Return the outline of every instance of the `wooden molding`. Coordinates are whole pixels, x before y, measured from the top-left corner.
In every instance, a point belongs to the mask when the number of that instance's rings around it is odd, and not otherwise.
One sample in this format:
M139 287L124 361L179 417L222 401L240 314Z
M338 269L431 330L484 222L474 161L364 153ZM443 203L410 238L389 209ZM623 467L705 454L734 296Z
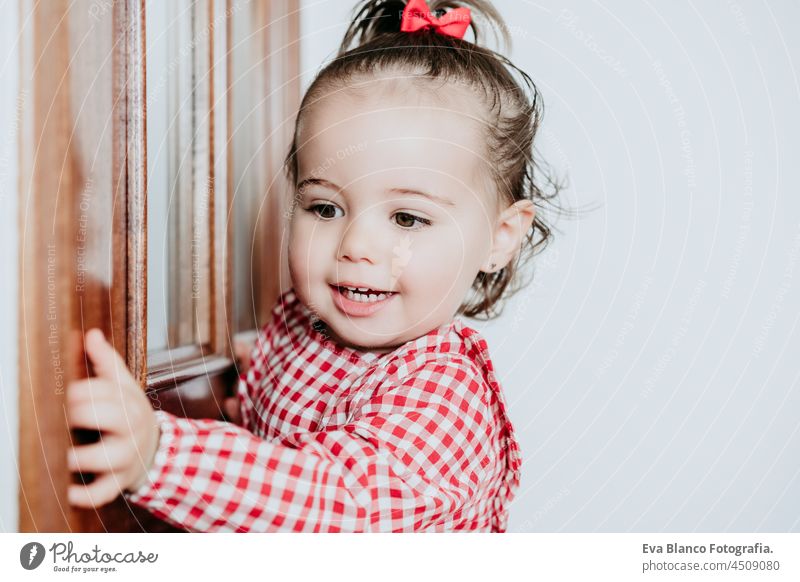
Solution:
M159 389L168 386L177 387L182 382L196 378L204 378L219 373L226 372L234 366L234 362L230 358L216 356L206 357L201 357L196 358L176 363L161 370L150 374L148 378L148 389Z
M260 272L261 291L256 300L258 306L259 322L265 322L279 295L290 286L287 255L288 225L285 217L291 192L283 171L283 163L290 146L293 135L295 117L300 103L300 69L299 0L277 0L267 3L269 26L267 57L269 104L268 124L265 135L270 136L268 152L268 187L265 216L260 233L263 247L268 250L266 266Z
M147 372L147 152L145 26L145 0L126 0L115 4L120 7L116 14L116 28L120 45L125 46L124 69L126 109L125 126L119 129L120 133L126 136L127 194L125 201L128 217L125 233L127 237L127 279L126 283L128 324L127 331L128 348L127 361L129 369L140 385L145 385Z
M66 502L67 488L72 479L65 462L71 439L77 443L93 437L89 433L70 433L65 420L64 393L70 380L88 376L93 372L83 352L83 333L91 327L100 327L119 352L127 352L126 272L124 243L126 172L124 166L125 88L116 82L124 62L125 43L115 44L119 22L124 21L124 7L117 3L103 13L92 13L88 2L22 0L21 5L21 86L24 97L20 127L20 300L20 532L103 531L101 513L76 510ZM79 42L91 35L92 42Z

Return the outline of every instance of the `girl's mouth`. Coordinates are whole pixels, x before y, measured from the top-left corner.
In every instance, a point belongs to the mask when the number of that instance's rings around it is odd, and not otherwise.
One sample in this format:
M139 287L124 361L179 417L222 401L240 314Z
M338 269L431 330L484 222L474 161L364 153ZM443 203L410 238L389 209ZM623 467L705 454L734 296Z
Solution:
M395 292L381 292L373 291L359 292L345 287L341 287L334 285L330 285L334 303L340 311L347 315L357 317L363 317L371 315L375 313L387 305L398 294Z

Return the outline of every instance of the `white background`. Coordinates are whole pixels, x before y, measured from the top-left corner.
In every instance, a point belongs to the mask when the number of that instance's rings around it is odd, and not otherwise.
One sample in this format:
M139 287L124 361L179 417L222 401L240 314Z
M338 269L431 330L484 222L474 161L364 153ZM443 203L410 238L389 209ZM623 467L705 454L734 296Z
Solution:
M797 558L800 541L798 534L586 534L497 536L489 533L468 535L451 534L429 535L291 534L191 534L179 536L158 532L144 536L132 533L104 534L0 534L0 559L5 569L36 580L93 579L138 582L151 579L199 577L203 579L247 579L253 572L269 569L269 578L279 580L373 581L379 572L382 582L417 580L545 580L555 582L582 580L624 582L641 580L711 582L742 580L796 581L800 569ZM43 562L29 575L21 567L21 549L29 542L39 542L45 549ZM126 554L150 556L151 562L97 564L93 561L77 563L83 553L93 559L96 546L99 559L105 554L123 559ZM82 573L82 567L115 567L115 572ZM696 553L669 553L668 545L680 546ZM693 572L664 569L684 567L688 563L699 568ZM55 571L55 567L76 568L77 572ZM66 560L70 542L74 558Z
M797 264L800 251L800 126L798 77L800 4L792 1L622 2L495 0L513 36L512 61L531 75L543 94L546 112L537 143L548 161L571 181L564 199L572 206L602 205L577 220L560 220L553 244L538 260L534 285L511 301L501 319L490 324L473 323L486 337L507 396L524 459L522 486L511 512L511 531L800 531L800 412ZM302 0L304 87L339 45L354 1Z

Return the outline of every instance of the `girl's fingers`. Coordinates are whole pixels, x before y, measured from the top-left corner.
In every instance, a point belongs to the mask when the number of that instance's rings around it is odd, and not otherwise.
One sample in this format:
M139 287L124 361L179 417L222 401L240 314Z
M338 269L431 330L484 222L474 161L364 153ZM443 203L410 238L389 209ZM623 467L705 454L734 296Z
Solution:
M120 493L120 488L117 476L113 473L106 473L97 477L91 484L85 485L70 485L68 492L69 503L74 506L86 508L98 507L106 504L114 500Z
M98 377L101 377L109 380L122 382L130 376L125 362L122 357L106 339L102 331L97 328L92 328L86 334L84 343L86 352L91 360Z
M108 439L104 438L97 442L71 448L68 452L68 467L70 471L91 472L99 472L118 471L131 465L132 458L123 441L116 439Z
M67 418L69 426L73 428L80 428L102 430L106 430L116 433L124 432L124 429L128 427L129 423L125 416L124 410L118 403L104 402L87 402L87 403L71 406L67 408Z
M97 378L84 378L86 379L72 381L68 384L66 394L67 403L71 406L86 402L90 402L107 401L113 398L111 387L107 381Z

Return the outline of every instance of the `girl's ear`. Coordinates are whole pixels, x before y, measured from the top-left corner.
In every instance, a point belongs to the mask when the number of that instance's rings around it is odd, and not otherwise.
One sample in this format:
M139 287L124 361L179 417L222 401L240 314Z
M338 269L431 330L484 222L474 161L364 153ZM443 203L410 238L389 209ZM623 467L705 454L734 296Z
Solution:
M519 200L502 212L497 220L493 236L492 248L489 257L482 266L481 270L487 273L499 271L512 261L520 250L524 238L532 226L535 215L535 208L533 202L529 200Z

